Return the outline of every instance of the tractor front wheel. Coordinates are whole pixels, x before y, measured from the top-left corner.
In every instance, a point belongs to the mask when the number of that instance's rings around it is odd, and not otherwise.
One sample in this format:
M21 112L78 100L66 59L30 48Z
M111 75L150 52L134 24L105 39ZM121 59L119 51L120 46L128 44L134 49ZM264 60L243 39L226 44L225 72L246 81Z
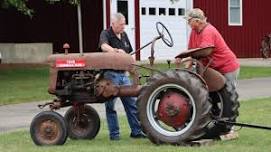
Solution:
M34 117L31 123L30 127L30 131L31 137L33 141L36 145L63 145L65 142L67 138L67 129L66 127L64 118L59 114L53 111L43 111Z
M72 107L67 111L64 117L67 123L68 132L68 136L72 139L91 139L95 138L99 131L100 127L100 119L98 114L96 110L90 106L88 105L79 105L81 106Z

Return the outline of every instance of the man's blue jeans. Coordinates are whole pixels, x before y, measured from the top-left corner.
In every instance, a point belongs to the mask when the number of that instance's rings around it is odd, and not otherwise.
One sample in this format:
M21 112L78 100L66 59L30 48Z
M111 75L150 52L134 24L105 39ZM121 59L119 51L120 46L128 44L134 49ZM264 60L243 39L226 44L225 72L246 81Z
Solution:
M120 97L126 113L129 125L131 129L131 135L136 135L141 134L141 130L140 123L138 119L138 112L136 104L136 101L134 97ZM110 139L119 138L120 135L119 130L119 125L118 121L117 112L115 109L115 106L116 98L113 99L106 102L105 101L106 115L107 121L110 134ZM113 84L118 85L129 85L131 84L130 80L128 76L126 76L124 72L106 71L104 74L104 78L107 79L111 80Z

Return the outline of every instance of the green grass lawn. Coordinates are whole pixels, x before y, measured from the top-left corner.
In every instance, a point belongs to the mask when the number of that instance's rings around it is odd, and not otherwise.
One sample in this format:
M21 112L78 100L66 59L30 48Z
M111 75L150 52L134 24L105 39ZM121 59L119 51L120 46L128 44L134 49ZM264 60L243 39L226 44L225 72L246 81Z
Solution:
M0 92L1 99L0 101L0 105L28 102L46 100L54 98L47 93L48 85L48 74L49 74L47 65L41 67L16 67L5 69L0 69L0 85L1 83ZM259 77L271 77L271 67L242 67L240 74L240 79L243 79ZM167 64L159 64L154 67L164 70L167 70L168 68ZM146 73L148 70L143 70L140 72Z
M254 129L248 128L244 128L239 131L240 138L236 140L228 141L216 141L213 145L209 146L195 147L183 147L167 145L162 145L158 146L153 144L147 139L133 139L129 138L129 128L126 120L124 116L120 118L121 137L121 141L110 141L108 138L108 134L107 127L105 121L102 120L101 129L97 137L93 140L72 140L68 139L66 143L62 146L48 146L42 147L34 145L31 139L28 131L19 131L11 133L0 134L0 151L3 152L142 152L205 152L271 152L271 131ZM271 98L264 99L260 99L247 101L243 101L241 104L239 121L244 122L254 123L264 125L271 126L271 113L270 109L271 105Z
M30 68L26 67L20 68L0 69L0 85L1 83L0 92L1 99L0 101L0 105L8 104L25 102L38 101L50 99L51 96L49 95L47 91L48 87L48 75L49 73L47 65L46 67L42 67Z
M242 66L240 72L239 79L249 79L259 77L271 77L271 67L254 67L246 66Z

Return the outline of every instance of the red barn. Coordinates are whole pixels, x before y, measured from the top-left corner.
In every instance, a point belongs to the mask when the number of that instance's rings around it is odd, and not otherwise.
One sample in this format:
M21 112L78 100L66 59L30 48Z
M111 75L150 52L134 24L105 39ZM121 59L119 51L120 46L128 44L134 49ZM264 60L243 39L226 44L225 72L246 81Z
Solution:
M252 0L194 0L194 4L193 7L198 7L204 10L209 21L220 31L228 45L232 48L239 58L249 58L260 57L259 49L260 47L260 43L263 37L271 32L271 21L268 16L268 14L271 4L271 0L262 0L258 1Z
M100 31L109 26L110 26L110 15L114 12L121 12L126 16L127 20L126 30L134 48L138 49L152 39L156 35L155 22L159 21L164 23L169 29L172 34L175 44L174 48L169 48L158 41L156 55L158 59L170 59L187 47L187 41L190 30L183 18L187 10L196 7L203 9L205 12L209 22L213 24L221 33L229 46L236 54L240 58L249 58L260 57L260 42L264 35L271 33L271 22L267 17L267 11L271 3L271 0L263 0L259 1L251 0L179 0L173 4L168 0L82 0L81 6L82 10L83 46L83 50L87 52L96 50ZM70 43L74 52L78 52L78 35L77 12L76 7L66 4L49 5L42 0L29 0L28 5L35 10L34 17L31 19L11 9L0 9L0 20L2 21L0 25L0 43L14 42L17 43L42 42L51 42L55 51L60 50L63 43L68 42ZM147 59L149 54L148 47L137 54L137 59Z

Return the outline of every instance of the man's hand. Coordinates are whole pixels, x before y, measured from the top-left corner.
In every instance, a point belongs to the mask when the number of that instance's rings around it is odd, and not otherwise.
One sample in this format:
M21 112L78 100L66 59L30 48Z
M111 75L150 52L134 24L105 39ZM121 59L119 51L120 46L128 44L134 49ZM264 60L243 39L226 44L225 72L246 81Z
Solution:
M116 53L127 53L122 49L115 49L117 48L114 49Z
M192 65L192 60L191 59L193 58L189 57L185 57L187 58L177 58L175 59L175 63L178 69L180 66L180 64L184 64L185 69L186 68L190 68Z
M105 43L104 42L101 46L101 48L103 52L116 53L127 53L122 49L114 48L109 45Z
M181 61L181 63L183 63L185 68L191 68L192 64L192 58L190 57L185 57L187 58L183 58Z
M180 68L181 66L180 67L181 64L181 60L183 59L179 58L175 58L175 60L176 68Z
M181 65L181 60L183 59L179 58L175 58L175 64L179 65L180 63Z

